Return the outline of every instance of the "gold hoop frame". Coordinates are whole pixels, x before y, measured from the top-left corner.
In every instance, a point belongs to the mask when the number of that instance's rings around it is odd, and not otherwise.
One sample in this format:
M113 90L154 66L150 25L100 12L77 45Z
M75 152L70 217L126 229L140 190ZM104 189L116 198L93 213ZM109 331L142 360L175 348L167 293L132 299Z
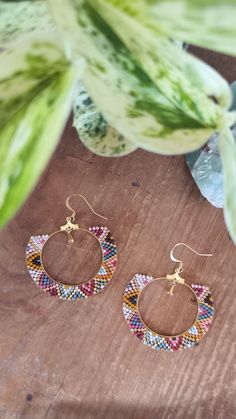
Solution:
M58 234L64 234L66 233L67 235L69 234L64 231L62 230L58 230L48 236L48 238L44 244L40 253L41 260L41 264L43 268L43 269L47 276L59 285L67 285L72 286L76 286L79 284L64 284L51 277L51 276L47 271L44 265L43 260L43 252L44 254L46 244L48 243L51 238ZM100 265L101 267L104 262L104 260L103 253L101 247L101 245L96 235L87 229L83 228L80 228L76 231L83 231L90 234L91 236L95 238L99 245L101 254L100 253L101 259ZM89 280L85 280L79 283L82 284L83 284L89 281L94 278L90 278Z
M32 236L29 241L26 250L26 263L30 274L35 284L44 291L49 293L52 296L57 296L62 299L67 300L83 300L102 291L104 287L106 287L112 278L116 269L117 259L117 249L114 241L108 228L103 226L98 226L94 227L90 227L87 231L86 229L81 229L93 235L97 240L99 242L102 254L102 262L98 273L90 280L74 285L63 284L50 277L43 266L42 259L42 255L43 249L46 243L51 237L59 232L58 230L51 235L44 235ZM64 229L68 235L70 233L69 229Z
M123 304L123 311L125 319L132 333L146 345L157 350L172 351L176 351L192 347L192 346L197 344L208 331L213 319L214 311L212 297L209 288L206 286L195 284L190 285L184 284L184 285L190 288L196 298L198 305L198 310L196 319L192 326L186 331L178 335L172 336L165 336L151 330L143 321L138 308L138 301L141 294L145 287L154 281L162 279L167 279L169 280L177 277L176 274L160 278L154 278L150 276L140 274L136 274L128 284L124 291ZM174 283L171 288L176 285ZM170 289L170 294L172 293Z
M141 296L146 288L152 283L157 281L169 279L166 277L161 277L159 278L154 278L153 281L150 282L146 284L138 296L137 303L137 310L139 314L140 318L147 329L148 329L153 333L155 333L162 337L167 338L177 337L182 335L187 332L188 332L188 330L192 328L196 322L198 318L199 308L199 303L198 298L193 288L187 284L185 283L179 283L178 285L187 287L190 290L194 297L196 301L197 305L197 313L193 322L191 326L189 327L184 331L178 334L170 335L164 335L158 332L152 330L144 321L139 309L139 301Z

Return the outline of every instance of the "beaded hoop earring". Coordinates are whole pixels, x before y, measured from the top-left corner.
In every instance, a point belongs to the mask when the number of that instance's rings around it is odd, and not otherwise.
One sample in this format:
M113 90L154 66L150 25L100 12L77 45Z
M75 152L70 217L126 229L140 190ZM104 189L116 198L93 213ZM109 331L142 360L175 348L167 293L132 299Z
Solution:
M173 257L173 250L177 245L182 244L191 249L191 248L183 243L179 243L172 249L171 256L172 260L179 262L180 264L173 275L168 275L163 278L154 278L151 276L136 274L128 284L124 291L123 304L123 310L124 316L132 333L146 345L154 349L168 351L176 351L192 347L197 344L208 331L213 319L214 313L213 302L209 287L197 284L187 285L184 279L179 275L183 270L183 263ZM198 306L197 315L191 327L181 334L175 335L162 335L150 329L144 322L139 311L138 305L140 296L146 286L152 282L161 280L166 279L172 282L172 286L168 292L169 295L173 295L174 288L177 284L188 287L195 297ZM200 254L194 251L196 254L203 256L212 256Z
M75 211L69 206L69 199L73 196L79 196L83 198L94 214L102 218L107 219L95 212L84 197L79 194L73 194L67 198L66 205L72 212L71 216L66 218L66 224L57 231L50 235L45 235L31 236L26 249L26 262L28 270L35 284L44 291L49 293L52 296L57 296L62 299L67 300L84 300L84 299L97 294L101 291L108 285L114 274L117 262L117 249L114 241L108 228L103 226L88 227L88 229L80 228L78 224L74 224L75 218ZM63 232L68 235L68 240L71 244L74 240L72 234L75 230L81 230L87 232L96 238L100 246L102 255L102 262L98 273L91 279L80 284L70 285L61 283L50 277L50 276L46 271L43 264L42 258L44 246L50 238L59 233Z

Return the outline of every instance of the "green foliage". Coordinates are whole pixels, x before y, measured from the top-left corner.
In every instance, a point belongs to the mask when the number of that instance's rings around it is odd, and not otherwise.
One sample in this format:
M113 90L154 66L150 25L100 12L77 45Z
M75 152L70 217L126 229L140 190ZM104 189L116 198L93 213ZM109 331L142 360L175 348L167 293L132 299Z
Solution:
M28 7L32 12L34 4L40 12L40 26L45 12L45 27L52 31L57 27L58 33L32 36L27 21L21 25L26 36L20 47L14 44L14 37L9 34L0 16L0 32L4 32L4 39L14 45L1 56L0 83L0 115L2 123L0 134L0 224L2 225L11 217L35 184L57 142L71 106L71 94L77 79L81 78L91 101L90 114L84 125L83 106L74 100L75 119L74 123L81 134L83 142L93 151L101 155L122 155L139 148L163 154L182 154L200 148L214 131L221 131L220 149L225 175L225 218L232 237L236 241L236 224L233 216L236 211L236 201L234 197L236 188L235 166L236 162L235 145L229 129L235 122L236 116L230 109L232 99L228 83L212 68L179 48L171 39L188 42L230 54L236 55L236 29L234 20L236 5L234 0L138 0L134 2L125 0L48 0L49 10L45 2L38 0L33 3L21 2L21 7ZM11 21L15 21L0 1L0 9ZM82 61L76 71L75 65L82 56L86 63L84 72ZM37 31L36 18L31 26ZM11 33L19 35L18 28ZM99 122L94 125L94 116ZM88 126L92 136L88 135Z
M235 0L138 0L134 1L124 0L106 0L107 4L112 4L121 10L137 19L144 25L151 28L156 31L174 39L178 39L195 45L231 55L236 55L236 28L235 24L236 8L236 4Z
M236 244L236 143L233 136L232 132L228 129L222 130L219 142L219 148L222 161L223 168L224 174L224 211L226 224L233 240Z
M129 141L110 125L109 125L88 94L82 83L78 83L75 92L75 98L73 108L74 119L73 124L77 130L81 141L85 144L85 146L98 155L102 156L119 157L130 153L137 148L133 143Z
M217 105L207 96L220 94L219 101L230 104L230 90L226 82L213 70L201 62L193 71L193 63L198 61L184 52L167 40L160 50L159 56L154 57L154 69L160 76L155 83L152 78L152 74L142 67L136 58L113 30L112 25L113 19L118 21L117 26L124 32L132 33L135 27L134 41L137 42L137 30L135 26L128 29L130 22L125 26L125 15L118 20L115 11L109 11L109 23L98 13L100 2L92 2L77 0L74 10L70 2L63 1L63 5L54 9L55 3L51 1L55 19L60 27L69 38L75 49L75 53L82 55L86 60L86 70L82 76L83 81L96 105L112 126L130 141L136 145L147 150L165 154L179 154L189 152L198 148L205 143L210 135L217 127L225 116L225 109ZM187 75L181 76L181 71L176 68L176 80L174 73L174 65L171 56L174 52L178 59L185 57L185 72L190 74L189 81L184 81ZM148 33L146 42L150 42L153 51L152 34ZM210 81L208 87L206 80L208 73ZM178 77L185 83L182 87ZM218 84L220 93L216 93ZM159 42L165 42L162 37ZM194 92L191 96L191 86ZM165 52L166 47L170 49Z
M11 5L3 1L0 1L0 49L5 48L7 44L11 43L23 34L29 34L38 31L51 31L55 30L55 26L51 18L47 1L39 0L27 1L13 1Z
M1 120L0 137L0 226L4 225L20 206L35 185L53 151L66 122L71 106L74 86L77 79L78 69L68 65L55 40L46 35L31 38L30 45L28 40L19 44L17 51L9 50L1 56L2 68L0 82L1 89L0 96L0 116Z

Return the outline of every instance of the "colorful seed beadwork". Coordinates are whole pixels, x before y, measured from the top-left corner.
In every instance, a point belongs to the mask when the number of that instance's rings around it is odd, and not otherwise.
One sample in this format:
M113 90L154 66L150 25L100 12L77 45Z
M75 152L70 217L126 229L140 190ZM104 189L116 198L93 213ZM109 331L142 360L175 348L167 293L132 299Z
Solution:
M191 287L195 295L198 302L198 314L196 320L189 330L177 336L163 336L149 329L142 320L138 308L138 298L145 286L155 280L153 277L139 274L136 274L128 284L125 290L123 300L123 310L124 316L132 333L146 345L158 350L172 351L176 351L192 347L192 346L197 344L208 331L214 315L213 301L208 287L202 285L192 284Z
M102 289L108 285L114 273L117 262L117 249L113 239L107 227L91 227L87 230L96 237L100 245L102 253L102 264L97 274L90 280L84 283L77 285L68 285L59 283L51 278L44 270L42 262L42 251L45 244L49 238L49 235L44 235L32 236L30 239L26 249L26 263L30 274L35 284L44 291L49 293L52 296L57 296L62 299L67 300L83 300L91 296L99 293Z

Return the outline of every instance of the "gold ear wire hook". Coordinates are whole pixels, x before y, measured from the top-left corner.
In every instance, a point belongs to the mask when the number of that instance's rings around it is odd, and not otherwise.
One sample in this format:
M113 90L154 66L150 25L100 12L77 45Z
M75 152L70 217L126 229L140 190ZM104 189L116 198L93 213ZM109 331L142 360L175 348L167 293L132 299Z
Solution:
M177 247L182 245L183 246L184 246L199 256L206 257L210 257L214 255L212 254L204 253L200 253L195 250L191 247L185 243L181 242L182 243L178 243L171 249L170 256L171 260L180 264L179 269L181 269L180 272L182 272L183 268L183 261L180 260L175 258L173 254L173 252L176 248Z
M93 213L94 215L99 216L99 217L105 219L103 220L107 220L107 218L103 216L96 212L95 211L91 206L85 197L81 194L71 194L66 200L66 206L71 212L72 210L72 217L74 218L76 213L74 209L70 206L69 201L73 196L78 196L82 198L88 206Z
M73 196L78 196L82 198L83 199L94 214L106 220L107 220L107 218L99 214L93 210L93 209L84 196L80 194L71 194L66 200L66 206L72 213L72 215L67 217L66 218L66 224L60 227L60 230L65 231L66 231L68 235L68 239L69 243L73 243L74 240L72 236L72 232L79 229L79 225L78 224L74 224L75 218L76 213L74 209L70 206L69 201Z
M176 248L177 247L182 245L190 250L194 253L198 255L198 256L209 257L213 256L213 254L204 253L200 253L195 250L190 246L185 243L181 242L182 243L178 243L171 249L170 256L171 260L174 262L180 263L179 264L179 265L175 270L175 274L171 275L167 275L167 278L172 280L174 282L173 283L169 291L168 290L168 294L173 295L174 288L177 282L183 283L184 281L185 280L178 275L182 272L183 272L183 261L180 260L175 258L173 253Z

